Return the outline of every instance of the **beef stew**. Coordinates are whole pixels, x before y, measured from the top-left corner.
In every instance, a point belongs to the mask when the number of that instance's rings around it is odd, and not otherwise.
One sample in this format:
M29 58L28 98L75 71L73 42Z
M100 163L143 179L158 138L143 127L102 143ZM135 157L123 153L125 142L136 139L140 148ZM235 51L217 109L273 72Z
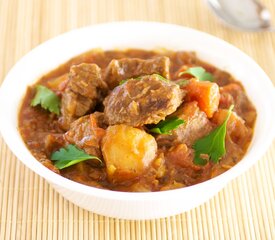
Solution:
M168 190L193 185L219 175L232 167L242 159L251 141L257 113L253 105L248 98L242 85L228 73L198 59L194 52L152 51L131 49L123 51L111 51L91 50L72 59L44 76L35 84L27 89L19 114L19 129L25 144L39 162L56 173L77 182L91 186L118 191L139 192ZM51 111L55 102L55 111ZM37 86L44 86L44 90Z

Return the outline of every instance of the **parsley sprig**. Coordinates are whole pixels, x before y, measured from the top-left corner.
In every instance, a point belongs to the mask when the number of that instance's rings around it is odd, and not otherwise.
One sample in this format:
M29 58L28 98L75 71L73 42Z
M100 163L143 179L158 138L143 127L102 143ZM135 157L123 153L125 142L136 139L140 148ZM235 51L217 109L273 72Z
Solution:
M58 115L60 114L60 100L59 98L53 91L46 87L41 85L37 85L36 88L36 94L34 98L33 98L31 102L31 106L34 106L41 105L41 107L45 109Z
M123 79L125 80L121 80L119 83L119 85L122 85L130 79Z
M179 73L179 76L181 76L185 74L189 74L195 77L199 80L202 81L208 81L213 82L213 75L211 73L207 72L206 71L203 67L192 67L190 68L185 71Z
M160 80L165 82L169 82L170 81L159 74L152 74L152 76L154 76L158 78Z
M70 144L65 147L58 150L60 151L58 151L54 152L51 156L51 160L55 161L55 163L54 165L59 169L67 168L68 167L74 165L83 161L93 159L97 160L100 164L101 165L103 164L102 160L95 156L91 155L88 154L84 151L76 147L75 145Z
M119 82L119 85L122 85L126 82L131 79L140 80L142 77L147 76L157 77L158 79L165 82L169 82L170 81L159 74L153 74L151 75L146 75L133 78L130 78L122 80Z
M228 111L227 117L221 125L211 132L206 136L202 138L197 140L193 146L194 151L195 149L195 154L194 163L198 165L205 165L208 161L208 160L201 157L202 154L206 154L213 163L217 163L220 159L226 152L225 144L226 128L227 123L231 115L233 107L235 106L231 105Z
M180 87L185 86L189 83L189 80L184 79L180 79L174 82L176 83L176 84L180 86Z
M161 121L152 128L148 130L151 131L149 132L160 134L170 134L172 130L176 129L177 128L184 123L184 120L177 117L171 117L166 119L162 121Z

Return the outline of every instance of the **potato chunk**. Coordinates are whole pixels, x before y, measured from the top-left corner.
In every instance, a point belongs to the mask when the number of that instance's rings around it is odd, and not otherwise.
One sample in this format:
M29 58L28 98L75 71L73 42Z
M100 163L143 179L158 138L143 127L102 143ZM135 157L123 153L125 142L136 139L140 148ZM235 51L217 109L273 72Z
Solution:
M129 126L121 124L108 127L105 135L102 141L102 152L105 160L107 171L109 181L114 182L120 182L138 177L140 175L141 175L146 168L156 156L157 144L154 137L142 130Z

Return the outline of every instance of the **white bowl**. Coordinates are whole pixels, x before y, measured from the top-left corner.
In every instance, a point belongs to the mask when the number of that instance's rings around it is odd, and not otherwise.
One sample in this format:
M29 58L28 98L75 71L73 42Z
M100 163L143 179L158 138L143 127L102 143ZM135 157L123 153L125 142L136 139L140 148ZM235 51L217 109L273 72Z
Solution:
M38 46L21 59L12 69L6 77L0 91L0 128L4 139L12 151L25 165L44 178L63 196L77 205L93 212L107 216L128 219L149 219L169 216L189 210L203 203L219 191L231 180L242 173L255 163L265 153L275 134L275 97L273 85L261 68L249 57L233 46L213 36L192 29L174 25L149 22L118 22L98 25L75 30L61 35ZM196 51L199 58L229 72L242 82L250 98L256 107L258 113L253 140L247 154L236 166L219 176L199 184L189 187L161 192L143 193L134 193L120 192L98 189L77 183L56 174L45 167L36 160L27 149L19 133L17 118L19 107L28 85L33 84L39 77L75 56L88 50L99 47L105 50L130 48L153 49L161 47L173 50L179 50Z

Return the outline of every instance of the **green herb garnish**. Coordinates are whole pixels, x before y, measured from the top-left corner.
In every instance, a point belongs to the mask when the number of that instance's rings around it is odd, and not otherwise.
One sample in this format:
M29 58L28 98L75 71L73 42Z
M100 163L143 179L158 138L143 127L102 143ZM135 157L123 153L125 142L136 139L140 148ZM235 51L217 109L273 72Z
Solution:
M120 81L119 84L120 85L124 84L126 82L131 79L138 80L140 80L142 77L147 76L152 76L152 77L154 76L158 78L160 80L165 82L169 82L169 80L158 74L151 74L153 75L148 75L140 76L135 78L131 78L125 79Z
M34 98L33 98L31 102L31 106L34 106L41 105L41 107L54 113L58 115L60 114L60 100L56 94L51 90L44 86L40 85L36 86L36 94Z
M223 123L209 134L206 136L202 138L197 140L193 146L194 151L195 149L195 154L194 163L198 165L204 165L209 161L206 159L201 158L201 154L206 154L213 163L218 163L219 159L226 153L225 145L226 127L227 123L232 112L232 108L235 106L231 105L228 111L227 117L226 118Z
M56 161L54 165L59 169L67 168L68 167L86 160L95 159L102 165L102 160L95 156L91 155L88 154L84 151L76 147L75 145L70 144L63 148L62 148L58 151L54 152L51 156L51 160Z
M180 86L184 86L188 84L190 82L188 80L184 79L180 80L177 80L175 83Z
M171 117L166 119L162 121L161 121L152 128L148 130L151 131L149 132L160 134L170 134L172 130L176 129L177 128L184 123L184 120L177 117Z
M119 85L121 85L128 81L130 79L124 79L126 80L121 80L119 83Z
M126 82L131 79L138 80L139 80L143 77L141 76L138 77L125 79L120 81L119 84L120 85L124 84Z
M165 82L169 82L170 81L159 74L153 74L150 76L155 76L156 77L160 80Z
M181 72L179 74L179 76L181 76L185 74L189 74L197 78L198 80L203 81L208 81L213 82L213 75L211 73L207 72L206 71L204 68L200 67L193 67L186 70L187 71Z

